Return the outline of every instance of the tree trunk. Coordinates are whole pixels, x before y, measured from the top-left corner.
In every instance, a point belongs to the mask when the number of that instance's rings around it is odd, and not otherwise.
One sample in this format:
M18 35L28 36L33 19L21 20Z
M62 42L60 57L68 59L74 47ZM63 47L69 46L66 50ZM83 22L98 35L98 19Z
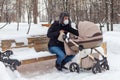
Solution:
M37 24L38 10L38 0L33 0L33 20L34 24Z
M2 22L2 17L3 19L2 15L3 17L3 9L5 1L6 0L3 0L1 3L1 7L0 5L1 9L1 11L0 11L1 13L0 18L0 22Z
M114 19L113 15L114 17L113 12L113 0L111 0L111 31L113 31L113 17Z
M107 24L106 22L107 27L107 31L109 31L109 27L108 16L108 2L107 0L105 4L106 10L106 16Z
M17 21L17 32L19 29L19 24L21 21L21 0L16 0L16 13L17 17L16 15Z

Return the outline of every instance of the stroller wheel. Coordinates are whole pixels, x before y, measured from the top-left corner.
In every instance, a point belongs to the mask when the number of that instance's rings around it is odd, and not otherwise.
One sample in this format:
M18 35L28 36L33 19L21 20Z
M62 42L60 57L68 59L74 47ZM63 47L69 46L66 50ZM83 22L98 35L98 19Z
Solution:
M79 73L80 69L78 64L74 62L70 64L69 68L70 72L75 72Z
M104 59L104 62L101 64L101 68L107 70L109 70L109 67L108 62L106 57L102 58Z
M101 70L100 65L99 67L96 63L92 68L92 72L95 74L99 72L100 74L101 72Z
M8 57L11 55L13 55L13 51L9 50L5 51L4 54Z
M109 70L110 69L108 64L104 67L107 67L104 69Z
M109 70L109 65L107 64L101 64L101 68L107 70Z

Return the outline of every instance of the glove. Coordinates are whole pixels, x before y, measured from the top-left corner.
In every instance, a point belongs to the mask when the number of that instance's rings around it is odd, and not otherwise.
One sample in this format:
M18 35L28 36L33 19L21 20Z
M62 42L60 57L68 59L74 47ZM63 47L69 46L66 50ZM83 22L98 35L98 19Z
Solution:
M66 40L67 39L67 35L65 34L62 36L63 40Z
M69 33L63 35L63 40L67 42L69 41Z

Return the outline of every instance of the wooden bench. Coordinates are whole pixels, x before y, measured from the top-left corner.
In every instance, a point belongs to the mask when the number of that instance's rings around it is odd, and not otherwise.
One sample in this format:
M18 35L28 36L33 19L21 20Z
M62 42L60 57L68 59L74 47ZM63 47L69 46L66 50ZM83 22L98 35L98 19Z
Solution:
M6 49L7 48L9 47L9 49L17 48L21 48L21 46L24 47L33 48L37 51L39 52L40 51L47 51L48 50L47 47L47 43L49 39L44 35L45 36L39 36L41 37L37 36L39 37L34 37L28 38L28 45L23 45L23 43L19 42L21 43L17 43L17 46L13 47L10 48L12 42L16 42L14 40L8 41L2 41L2 45L3 43L2 47ZM56 55L50 55L48 56L47 56L35 58L23 60L21 60L22 65L27 64L33 63L36 62L48 60L55 59L56 57ZM103 50L104 48L104 53L107 54L107 50L106 46L107 48L105 41L102 45Z
M38 36L34 36L27 38L28 42L27 46L24 42L16 42L16 41L11 39L7 40L1 40L1 45L2 51L5 51L9 49L20 48L29 47L30 48L34 47L34 48L36 52L43 51L47 51L48 49L47 50L47 46L49 39L49 37L48 39L46 35L36 35ZM14 43L14 47L13 45Z
M56 55L53 55L44 57L35 58L31 59L23 60L21 62L22 65L27 64L38 62L47 60L56 59Z
M50 24L42 24L42 26L49 27L52 25Z
M27 64L38 62L47 60L56 59L56 55L49 55L51 56L42 57L30 59L24 60L21 61L22 65ZM107 48L105 47L107 47L106 44L107 43L103 43L101 47L104 49L104 52L107 56Z

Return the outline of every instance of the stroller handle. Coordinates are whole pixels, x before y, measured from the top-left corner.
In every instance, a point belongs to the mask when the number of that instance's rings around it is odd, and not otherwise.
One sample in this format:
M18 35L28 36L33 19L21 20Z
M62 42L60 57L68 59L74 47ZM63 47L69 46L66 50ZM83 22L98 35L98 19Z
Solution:
M75 45L75 46L79 48L79 45L76 43L71 39L68 40Z

